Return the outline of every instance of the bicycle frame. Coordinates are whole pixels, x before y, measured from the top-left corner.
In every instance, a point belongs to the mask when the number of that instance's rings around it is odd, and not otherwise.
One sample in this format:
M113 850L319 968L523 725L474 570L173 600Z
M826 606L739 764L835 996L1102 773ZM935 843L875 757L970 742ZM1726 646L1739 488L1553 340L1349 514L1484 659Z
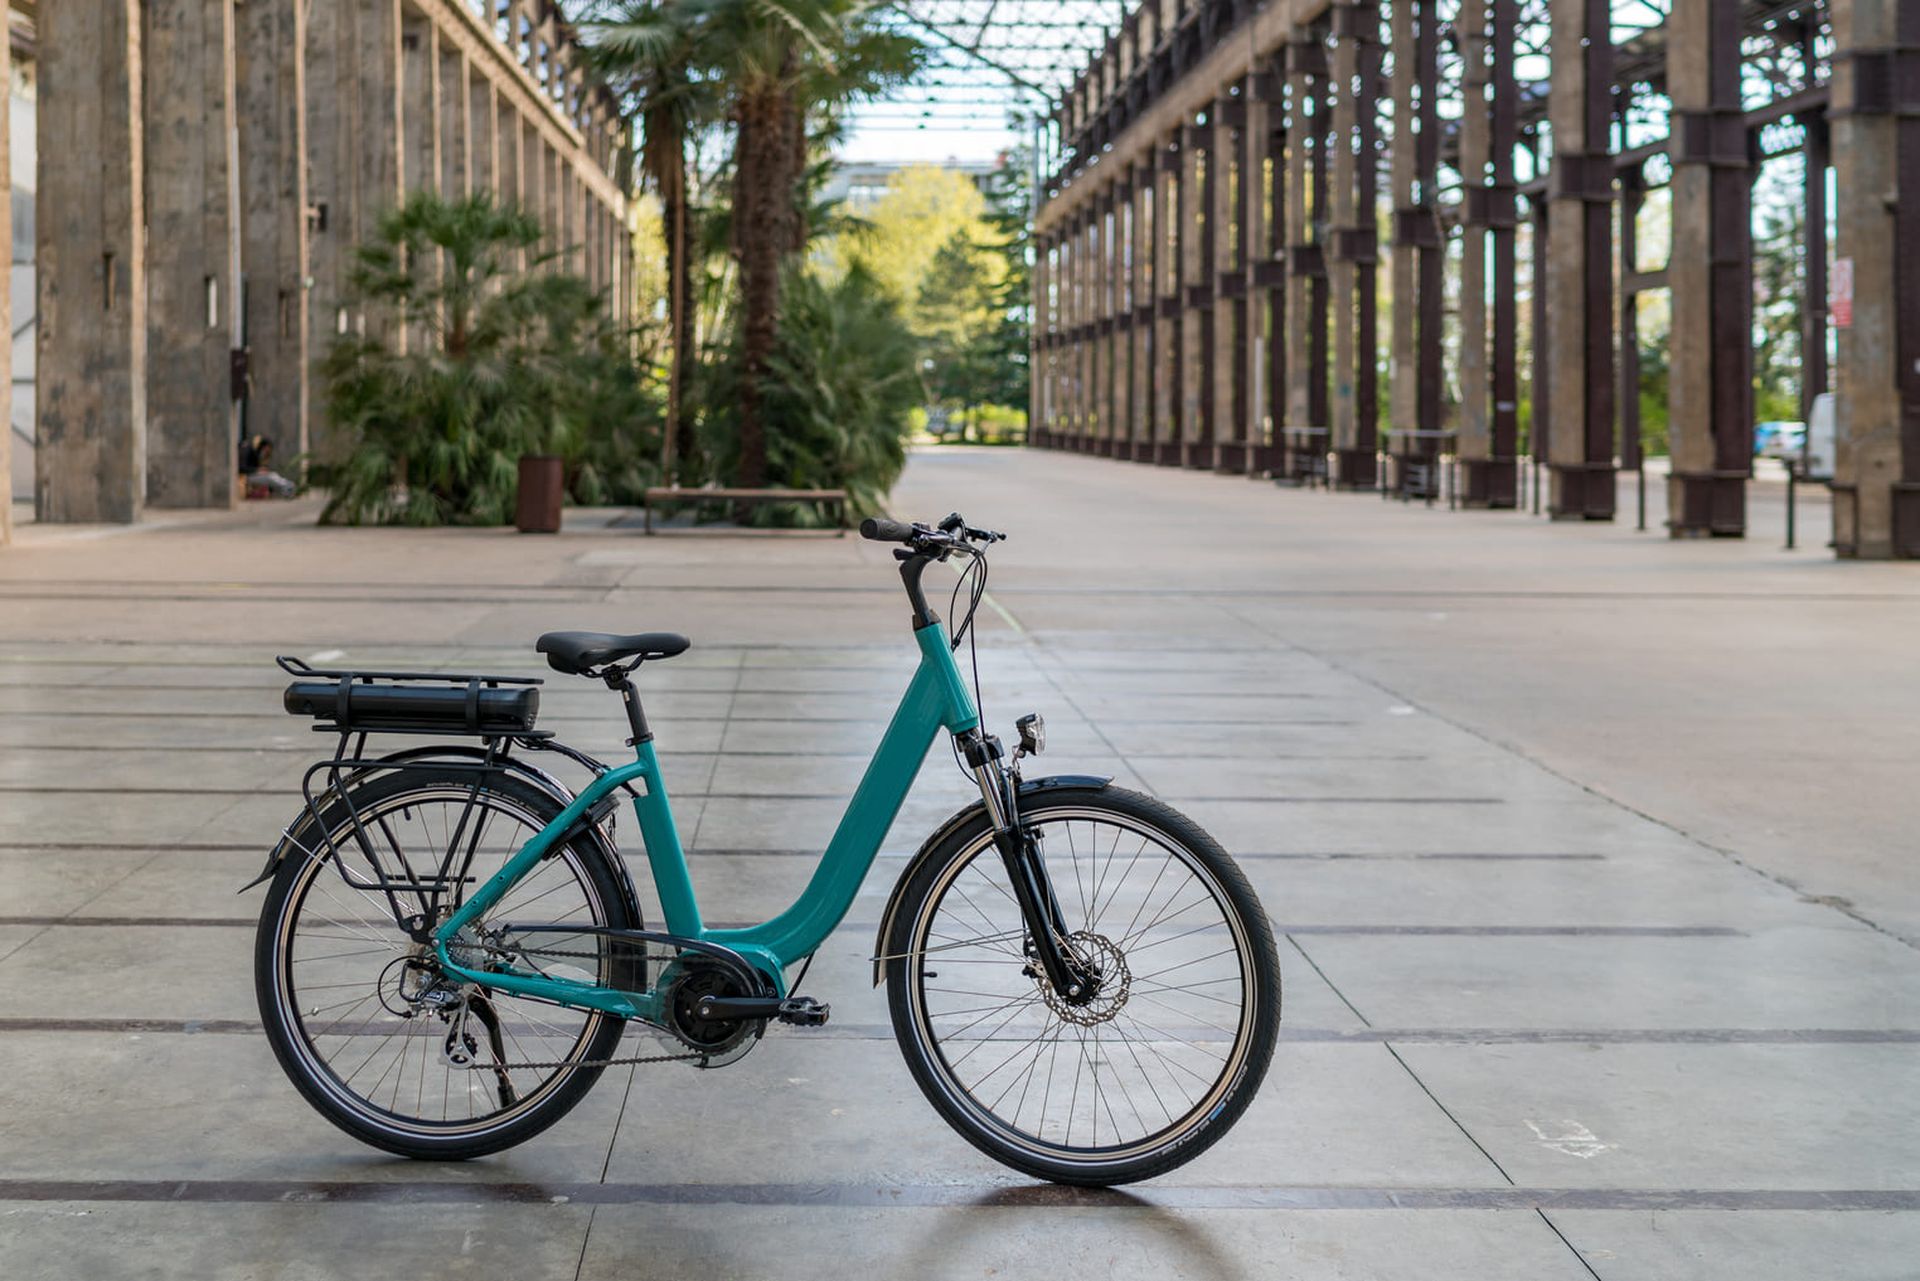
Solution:
M661 1022L658 992L634 993L546 975L478 971L460 966L448 952L462 929L474 923L537 865L584 816L618 787L636 787L634 806L668 934L732 949L766 972L780 997L786 996L785 970L815 952L846 915L912 785L939 729L958 735L978 727L979 713L955 660L945 626L933 618L913 632L920 650L920 663L806 888L789 908L764 923L742 928L709 930L704 924L652 738L636 743L636 760L601 774L433 932L433 949L446 975L484 987L652 1022Z

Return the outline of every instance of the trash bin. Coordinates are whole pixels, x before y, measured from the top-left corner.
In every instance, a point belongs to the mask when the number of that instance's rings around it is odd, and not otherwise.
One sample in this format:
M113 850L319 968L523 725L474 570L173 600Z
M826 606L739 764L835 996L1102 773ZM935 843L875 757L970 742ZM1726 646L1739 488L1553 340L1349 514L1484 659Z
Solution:
M558 533L561 527L564 492L564 461L556 456L524 456L519 459L515 525L519 532Z

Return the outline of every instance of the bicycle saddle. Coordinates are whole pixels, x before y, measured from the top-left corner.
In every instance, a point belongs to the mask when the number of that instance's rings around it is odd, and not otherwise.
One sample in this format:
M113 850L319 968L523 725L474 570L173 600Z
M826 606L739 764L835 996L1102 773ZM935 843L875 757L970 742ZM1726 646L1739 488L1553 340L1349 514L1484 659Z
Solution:
M536 644L536 651L546 655L551 669L568 674L585 674L592 669L633 657L652 660L671 658L689 649L690 642L685 636L666 632L623 635L592 632L554 632L541 635Z

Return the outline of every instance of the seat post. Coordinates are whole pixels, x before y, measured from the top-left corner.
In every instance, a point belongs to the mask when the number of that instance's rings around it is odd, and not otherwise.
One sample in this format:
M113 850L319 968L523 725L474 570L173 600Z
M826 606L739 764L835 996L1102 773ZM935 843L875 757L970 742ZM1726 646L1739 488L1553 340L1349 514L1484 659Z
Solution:
M627 745L635 747L652 739L653 735L647 722L638 692L631 680L627 669L610 669L606 674L606 683L621 693L632 733Z

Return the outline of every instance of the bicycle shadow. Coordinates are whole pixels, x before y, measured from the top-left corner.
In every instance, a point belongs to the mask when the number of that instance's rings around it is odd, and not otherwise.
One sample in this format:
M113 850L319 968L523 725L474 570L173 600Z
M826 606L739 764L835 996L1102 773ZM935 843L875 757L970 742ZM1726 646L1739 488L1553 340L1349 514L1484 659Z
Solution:
M964 1203L933 1212L934 1224L916 1235L909 1249L885 1274L904 1277L933 1278L946 1276L956 1259L979 1265L1011 1242L1013 1254L1006 1276L1037 1275L1043 1261L1055 1268L1070 1261L1056 1252L1061 1211L1124 1210L1126 1232L1111 1234L1112 1251L1130 1256L1143 1273L1201 1278L1211 1281L1240 1281L1250 1275L1241 1261L1230 1256L1206 1225L1131 1192L1114 1189L1088 1189L1040 1184L1001 1188ZM1005 1215L1027 1211L1011 1233ZM1142 1245L1159 1246L1151 1252L1163 1261L1157 1268ZM1151 1240L1139 1241L1142 1229ZM1177 1260L1177 1269L1164 1266Z

